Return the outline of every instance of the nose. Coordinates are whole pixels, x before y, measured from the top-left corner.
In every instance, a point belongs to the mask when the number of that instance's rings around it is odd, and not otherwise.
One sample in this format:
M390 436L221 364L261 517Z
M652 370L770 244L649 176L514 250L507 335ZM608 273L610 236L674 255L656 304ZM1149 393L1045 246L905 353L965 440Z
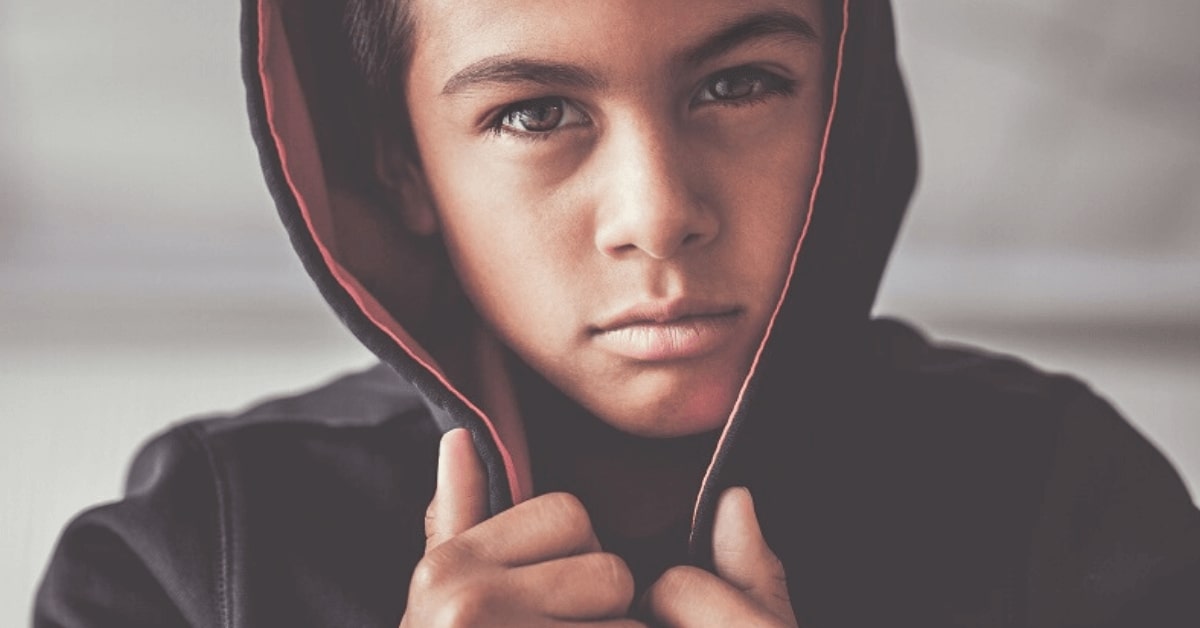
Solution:
M659 260L668 259L711 242L719 232L719 217L710 207L706 207L698 187L700 170L683 143L674 137L668 125L642 126L631 125L624 133L611 132L606 161L610 176L598 178L606 182L599 205L595 233L596 247L606 256L617 258L640 253Z

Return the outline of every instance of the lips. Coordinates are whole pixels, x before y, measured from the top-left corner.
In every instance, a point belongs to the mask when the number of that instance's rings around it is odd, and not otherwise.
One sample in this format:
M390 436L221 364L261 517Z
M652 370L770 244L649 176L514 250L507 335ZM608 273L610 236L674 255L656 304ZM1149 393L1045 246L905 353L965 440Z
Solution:
M624 310L591 330L593 339L603 348L620 356L634 360L651 362L689 359L701 357L719 348L732 338L743 315L742 309L734 305L680 299L666 302L647 302Z

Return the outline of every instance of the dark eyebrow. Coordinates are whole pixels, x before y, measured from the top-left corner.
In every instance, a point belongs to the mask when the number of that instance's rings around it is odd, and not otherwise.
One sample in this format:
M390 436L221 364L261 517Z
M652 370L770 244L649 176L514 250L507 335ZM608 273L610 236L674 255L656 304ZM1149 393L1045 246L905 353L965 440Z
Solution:
M498 55L480 60L455 73L445 84L442 91L442 95L455 95L484 84L532 83L550 87L567 87L599 90L605 83L594 73L583 67L534 58ZM791 12L779 10L754 13L738 19L681 54L680 58L689 65L695 65L726 52L751 40L774 35L792 36L808 42L819 42L819 37L813 25L806 18Z
M780 35L795 37L808 42L818 43L820 39L811 22L799 15L787 11L777 10L754 13L738 19L726 27L710 36L697 45L683 52L680 59L689 65L697 65L708 59L718 56L751 40L769 36Z
M483 84L491 83L496 84L531 83L547 86L597 89L603 86L603 81L591 71L579 66L546 61L533 58L515 57L508 55L499 55L480 60L455 73L446 83L442 91L443 95L457 94Z

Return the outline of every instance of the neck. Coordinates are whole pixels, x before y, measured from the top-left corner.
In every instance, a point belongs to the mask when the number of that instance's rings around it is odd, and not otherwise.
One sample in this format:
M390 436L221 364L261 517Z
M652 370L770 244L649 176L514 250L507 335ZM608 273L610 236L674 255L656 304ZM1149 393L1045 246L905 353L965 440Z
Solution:
M695 498L719 436L719 431L670 439L643 438L617 430L589 413L514 358L514 380L529 440L537 493L564 491L572 493L585 504L600 538L636 539L651 536L690 518Z

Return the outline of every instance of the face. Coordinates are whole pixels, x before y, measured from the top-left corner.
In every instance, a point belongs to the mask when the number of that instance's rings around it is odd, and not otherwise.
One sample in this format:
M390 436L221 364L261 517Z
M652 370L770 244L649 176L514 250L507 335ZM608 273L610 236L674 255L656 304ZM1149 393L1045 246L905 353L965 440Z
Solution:
M534 370L605 422L628 433L657 437L680 436L718 428L729 415L780 295L809 202L826 119L822 15L817 1L640 0L419 0L413 3L416 37L407 84L407 99L429 201L429 216L411 221L440 231L464 289L487 324Z

